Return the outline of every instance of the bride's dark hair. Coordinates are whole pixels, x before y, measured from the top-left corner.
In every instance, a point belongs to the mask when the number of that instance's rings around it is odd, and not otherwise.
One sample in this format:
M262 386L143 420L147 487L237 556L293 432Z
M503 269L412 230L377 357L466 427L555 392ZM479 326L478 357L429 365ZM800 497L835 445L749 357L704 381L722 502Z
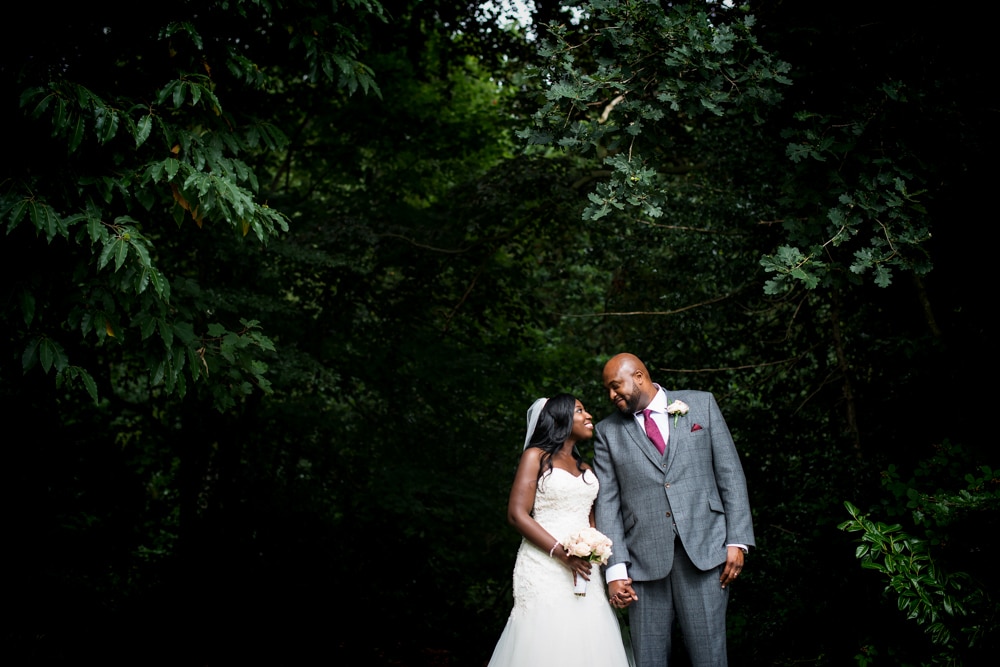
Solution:
M575 396L567 393L560 393L548 399L540 413L529 443L529 447L537 447L544 451L540 459L538 478L553 467L551 460L554 453L561 448L572 431L576 402ZM582 457L574 446L572 453L573 457L576 461L577 469L583 472Z

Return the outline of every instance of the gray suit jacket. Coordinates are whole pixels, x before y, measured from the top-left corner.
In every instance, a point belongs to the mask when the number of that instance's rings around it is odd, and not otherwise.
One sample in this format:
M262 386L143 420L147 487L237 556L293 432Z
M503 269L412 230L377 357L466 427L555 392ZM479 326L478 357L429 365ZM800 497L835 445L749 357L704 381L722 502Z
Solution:
M746 481L734 442L713 395L699 391L665 391L669 402L680 400L688 404L691 410L675 422L671 415L666 454L662 457L631 415L616 412L596 425L594 469L601 484L596 504L596 526L613 540L613 554L608 565L625 562L632 580L644 581L664 578L671 572L676 534L694 565L701 570L708 570L726 562L728 544L755 545Z

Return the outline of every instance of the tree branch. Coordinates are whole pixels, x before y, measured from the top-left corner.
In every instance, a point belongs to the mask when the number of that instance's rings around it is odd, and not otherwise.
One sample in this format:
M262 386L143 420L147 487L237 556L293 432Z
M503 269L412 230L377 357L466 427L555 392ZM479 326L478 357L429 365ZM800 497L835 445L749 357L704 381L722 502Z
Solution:
M731 297L733 293L729 293L709 300L693 304L677 309L669 311L642 311L620 312L612 312L563 315L563 317L574 318L595 317L634 316L657 315L672 315L676 314L699 307L722 301Z
M597 121L602 124L608 120L607 119L610 113L614 108L619 103L624 100L624 95L619 95L610 101L611 102L606 106Z
M386 232L377 235L378 238L394 238L402 240L416 247L435 252L450 254L461 254L467 252L472 249L472 246L463 248L452 249L444 248L439 248L420 243L408 237L398 234Z
M797 361L801 355L795 357L774 361L736 366L709 368L691 369L658 368L655 370L672 373L688 373L692 374L699 373L708 373L758 369L773 366L786 364Z

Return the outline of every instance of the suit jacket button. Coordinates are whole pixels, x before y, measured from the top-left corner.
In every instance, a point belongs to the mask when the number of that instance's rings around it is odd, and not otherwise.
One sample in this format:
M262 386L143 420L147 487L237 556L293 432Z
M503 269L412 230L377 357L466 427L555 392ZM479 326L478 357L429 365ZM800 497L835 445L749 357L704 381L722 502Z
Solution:
M665 483L664 486L666 488L670 488L670 483Z
M665 513L666 518L671 516L671 511L670 513L669 511Z

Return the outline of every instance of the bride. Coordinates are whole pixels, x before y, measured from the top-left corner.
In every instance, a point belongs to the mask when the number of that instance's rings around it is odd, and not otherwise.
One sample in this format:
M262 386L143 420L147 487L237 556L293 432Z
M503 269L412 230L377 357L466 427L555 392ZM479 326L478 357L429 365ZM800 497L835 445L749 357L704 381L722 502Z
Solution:
M514 605L488 667L529 667L534 665L578 667L628 667L631 663L624 646L618 620L609 603L599 572L592 572L589 561L567 553L561 542L578 530L594 525L593 503L600 485L589 465L583 461L576 449L577 442L593 437L593 421L580 402L568 394L560 394L548 399L538 399L529 410L525 444L509 497L508 519L523 537L513 571ZM588 582L585 595L574 594L574 583Z

